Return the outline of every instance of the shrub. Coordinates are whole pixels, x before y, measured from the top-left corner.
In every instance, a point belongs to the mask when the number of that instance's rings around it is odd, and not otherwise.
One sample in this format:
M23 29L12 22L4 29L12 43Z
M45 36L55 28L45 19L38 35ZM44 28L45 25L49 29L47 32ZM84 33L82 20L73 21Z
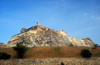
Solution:
M21 58L23 57L25 53L28 49L28 47L27 47L23 45L22 46L23 42L18 42L20 43L17 43L15 47L12 48L16 51L17 51L18 56Z
M69 46L73 46L73 44L69 44Z
M0 59L8 59L12 56L10 55L5 52L0 52Z
M100 56L100 52L98 52L94 55L96 56Z
M75 54L78 56L80 56L80 53L77 53L79 54Z
M98 46L99 45L95 44L94 45L92 49L96 49Z
M54 51L57 52L58 52L60 48L54 48Z
M92 49L96 49L96 47L92 47Z
M86 49L82 49L81 51L81 55L86 58L87 58L91 57L92 53L91 54L90 50Z
M62 63L61 61L61 65L64 65L63 61Z

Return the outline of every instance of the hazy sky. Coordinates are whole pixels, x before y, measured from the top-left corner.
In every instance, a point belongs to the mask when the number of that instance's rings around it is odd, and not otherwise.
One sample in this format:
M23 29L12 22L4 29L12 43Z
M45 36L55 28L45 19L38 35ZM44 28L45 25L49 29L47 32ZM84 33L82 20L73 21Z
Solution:
M28 28L32 26L35 26L37 21L39 21L41 26L45 26L55 30L62 31L60 30L65 29L65 32L69 35L67 36L78 38L85 38L89 37L95 43L100 45L100 0L0 0L0 42L5 43L7 43L11 38L13 36L19 33L20 33L21 28Z

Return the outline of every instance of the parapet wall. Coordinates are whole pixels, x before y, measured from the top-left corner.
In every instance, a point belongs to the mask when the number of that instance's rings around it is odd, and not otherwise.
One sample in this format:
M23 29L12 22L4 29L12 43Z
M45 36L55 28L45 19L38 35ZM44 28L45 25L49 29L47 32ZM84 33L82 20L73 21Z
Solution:
M0 65L61 65L61 61L62 62L66 65L100 65L100 58L92 58L88 59L84 58L48 58L44 59L21 59L7 60L0 60Z
M7 43L0 43L0 48L6 48L7 47Z

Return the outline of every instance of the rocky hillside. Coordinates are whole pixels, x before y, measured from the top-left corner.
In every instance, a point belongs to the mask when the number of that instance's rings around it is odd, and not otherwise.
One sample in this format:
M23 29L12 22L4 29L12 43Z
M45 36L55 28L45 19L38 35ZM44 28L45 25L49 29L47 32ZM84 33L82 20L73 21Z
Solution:
M18 34L12 37L8 43L7 46L10 47L15 46L17 42L19 42L23 41L25 43L23 44L29 47L33 47L48 46L67 46L71 45L78 46L89 46L90 47L94 45L94 41L93 43L92 40L89 38L85 38L79 39L71 37L70 37L66 34L64 30L61 31L53 30L49 28L42 26L39 25L39 22L37 22L37 25L30 28L29 29L23 28L22 29L20 33L21 34Z

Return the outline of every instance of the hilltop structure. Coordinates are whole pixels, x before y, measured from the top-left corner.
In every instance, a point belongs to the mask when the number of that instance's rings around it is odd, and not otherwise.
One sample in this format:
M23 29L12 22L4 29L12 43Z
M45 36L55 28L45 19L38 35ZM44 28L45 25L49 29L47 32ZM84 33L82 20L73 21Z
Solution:
M21 29L20 33L12 37L8 43L7 42L7 47L12 47L16 45L18 41L19 42L22 42L23 40L24 44L25 45L29 47L33 47L48 46L67 46L71 45L76 46L85 46L92 47L94 44L90 38L85 38L79 39L71 37L70 37L65 33L64 29L60 31L50 29L50 28L39 25L39 22L37 22L37 25L29 28L28 29L24 28Z

